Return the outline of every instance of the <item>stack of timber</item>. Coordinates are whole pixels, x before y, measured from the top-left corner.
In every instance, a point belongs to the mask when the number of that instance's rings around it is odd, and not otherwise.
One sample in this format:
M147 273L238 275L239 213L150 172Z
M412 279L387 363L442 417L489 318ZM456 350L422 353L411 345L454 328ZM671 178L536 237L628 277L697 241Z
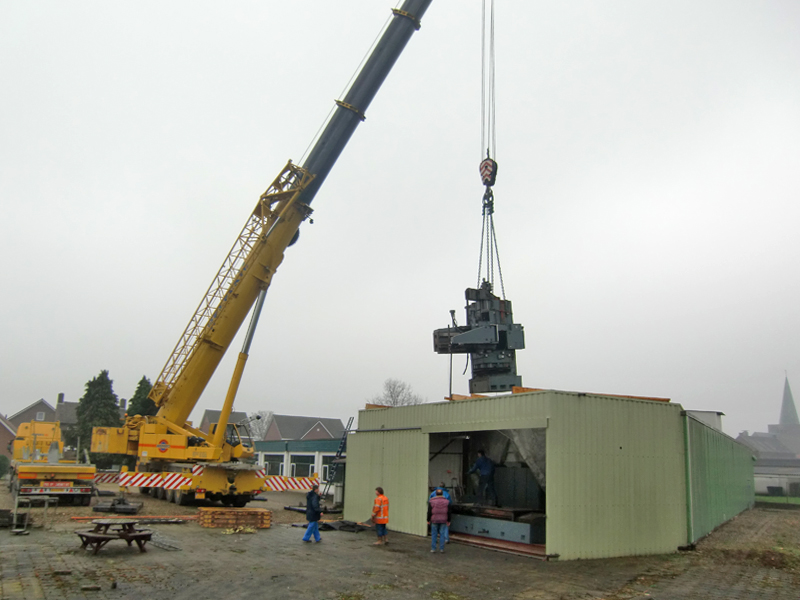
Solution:
M209 528L231 528L240 527L269 528L271 524L271 511L266 509L256 508L228 508L202 507L198 509L198 519L201 526Z

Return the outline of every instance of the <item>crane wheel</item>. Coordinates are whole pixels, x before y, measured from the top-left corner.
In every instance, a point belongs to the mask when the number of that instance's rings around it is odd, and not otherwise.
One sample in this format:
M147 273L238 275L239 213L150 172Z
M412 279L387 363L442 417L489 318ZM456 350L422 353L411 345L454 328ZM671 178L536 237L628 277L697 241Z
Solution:
M139 487L139 493L145 495L150 493L150 488L144 487Z
M174 500L176 504L181 506L185 506L189 504L191 499L190 493L181 491L176 489L175 494L175 500Z
M167 491L166 496L166 500L171 503L175 503L175 497L176 491L171 489Z

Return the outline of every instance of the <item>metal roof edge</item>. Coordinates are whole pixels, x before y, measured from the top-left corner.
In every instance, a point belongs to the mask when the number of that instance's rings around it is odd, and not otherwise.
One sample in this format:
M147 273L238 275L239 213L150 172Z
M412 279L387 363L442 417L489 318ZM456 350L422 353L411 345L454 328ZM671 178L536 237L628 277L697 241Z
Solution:
M657 402L667 405L681 407L679 403L674 402L669 398L598 393L551 389L538 388L512 393L500 393L493 395L481 395L455 400L445 400L414 405L394 406L387 406L371 405L367 408L359 409L359 412L391 410L400 410L418 406L449 404L453 404L510 398L551 394L565 395L576 397L593 397L644 402Z

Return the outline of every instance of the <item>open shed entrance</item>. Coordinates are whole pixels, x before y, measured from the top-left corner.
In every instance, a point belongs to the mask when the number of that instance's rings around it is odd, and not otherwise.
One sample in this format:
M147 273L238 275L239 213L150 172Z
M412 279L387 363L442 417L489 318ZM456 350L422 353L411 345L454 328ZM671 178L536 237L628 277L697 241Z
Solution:
M546 556L546 428L430 433L429 446L430 450L428 480L430 494L441 485L451 496L452 513L450 535L453 540L509 552L542 557ZM477 460L480 449L495 465L493 476L489 481L477 473L468 473Z

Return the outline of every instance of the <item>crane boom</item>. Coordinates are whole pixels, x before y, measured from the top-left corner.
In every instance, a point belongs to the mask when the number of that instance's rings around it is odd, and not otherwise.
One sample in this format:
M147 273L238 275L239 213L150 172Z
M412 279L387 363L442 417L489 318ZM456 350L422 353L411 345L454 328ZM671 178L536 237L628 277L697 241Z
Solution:
M400 9L393 9L394 16L343 99L336 102L337 107L302 167L288 163L259 200L155 383L149 397L159 406L158 417L180 426L186 421L260 293L270 285L272 277L283 259L284 251L295 240L300 225L311 213L310 204L358 125L365 118L364 113L411 37L432 0L406 0Z
M310 204L325 179L360 122L364 120L366 111L414 32L420 28L420 20L433 0L406 0L400 9L393 9L394 18L390 23L378 42L343 99L337 102L337 109L304 163L302 167L316 177L301 195L302 203Z

